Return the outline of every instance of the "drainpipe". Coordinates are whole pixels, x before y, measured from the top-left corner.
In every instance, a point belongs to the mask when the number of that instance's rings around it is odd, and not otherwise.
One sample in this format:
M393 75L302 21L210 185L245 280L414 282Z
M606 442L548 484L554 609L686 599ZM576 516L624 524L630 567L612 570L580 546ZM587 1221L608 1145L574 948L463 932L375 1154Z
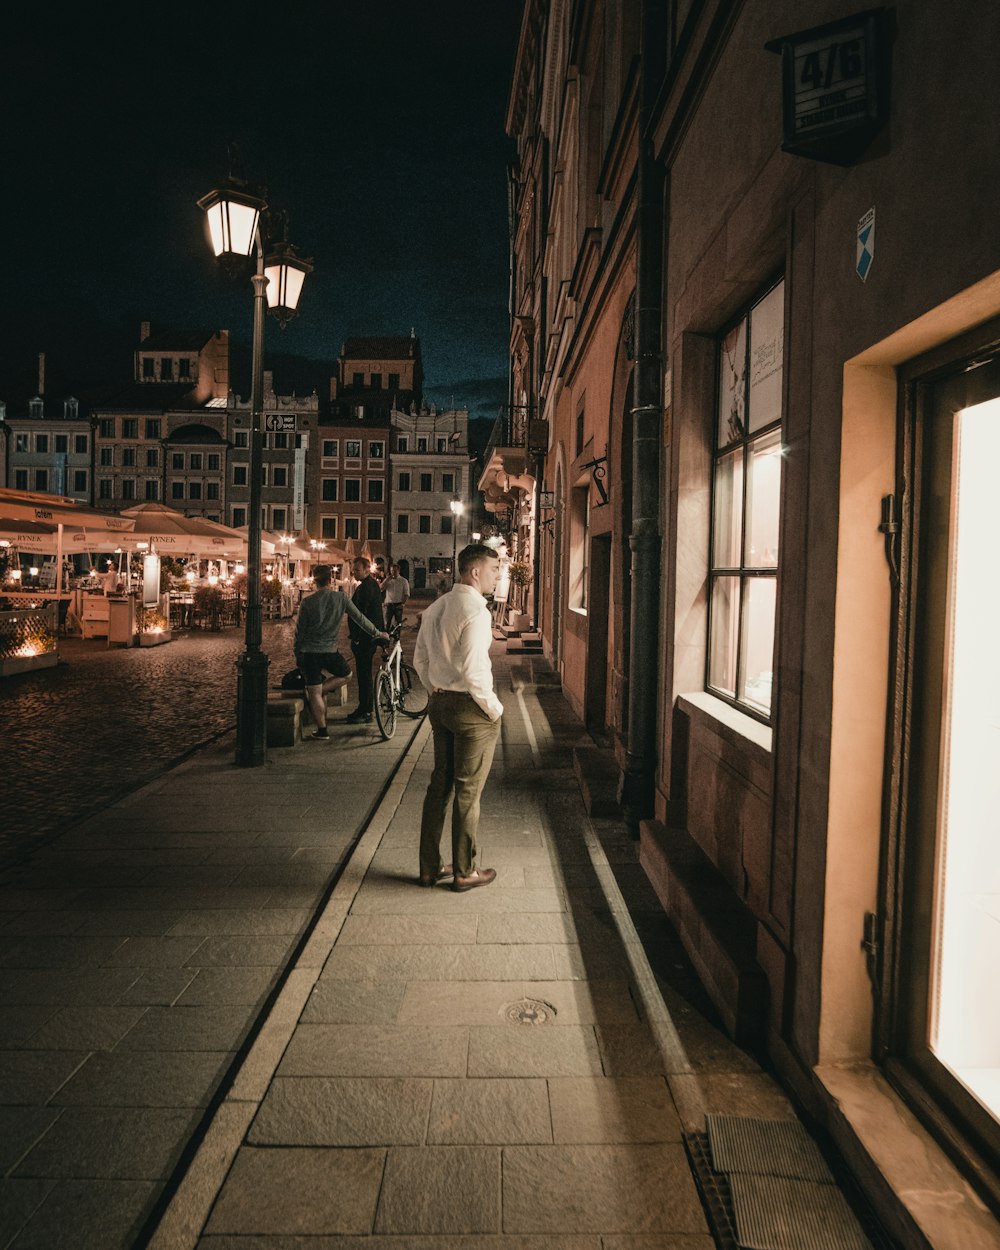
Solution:
M623 814L628 827L636 832L640 821L652 815L656 764L656 712L658 695L660 537L659 526L662 419L662 300L665 171L654 159L649 131L654 103L662 79L668 31L666 0L643 0L640 37L640 66L637 246L636 349L631 416L633 433L633 489L632 494L630 663L626 758L621 790Z

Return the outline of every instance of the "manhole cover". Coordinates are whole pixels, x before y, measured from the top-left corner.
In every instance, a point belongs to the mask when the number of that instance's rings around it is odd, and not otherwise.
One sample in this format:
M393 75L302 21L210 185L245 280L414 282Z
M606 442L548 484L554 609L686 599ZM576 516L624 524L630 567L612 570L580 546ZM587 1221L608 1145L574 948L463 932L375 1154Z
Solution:
M501 1010L500 1014L507 1022L525 1025L540 1025L550 1022L557 1013L554 1006L544 1001L529 998L525 998L506 1005Z

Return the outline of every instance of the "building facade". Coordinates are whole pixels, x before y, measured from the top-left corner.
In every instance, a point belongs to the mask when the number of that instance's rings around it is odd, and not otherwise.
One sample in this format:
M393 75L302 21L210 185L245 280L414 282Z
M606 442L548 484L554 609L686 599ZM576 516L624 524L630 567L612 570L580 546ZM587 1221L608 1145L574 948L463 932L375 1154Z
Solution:
M387 551L388 514L390 489L389 466L390 423L388 415L377 411L358 417L340 415L335 411L325 413L317 429L315 447L310 448L307 526L309 534L319 541L329 542L349 555L367 553L371 558L384 559Z
M990 204L1000 178L980 117L992 115L1000 92L982 32L995 14L983 0L958 13L906 0L887 12L819 2L527 0L507 124L518 144L511 395L551 423L542 473L554 507L543 513L541 628L568 695L595 729L603 723L622 774L625 817L640 836L642 862L729 1030L761 1047L800 1102L834 1135L891 1230L904 1245L994 1245L1000 1237L1000 1049L991 973L1000 958L1000 843L996 838L1000 664L986 638L998 607L988 568L990 482L1000 423L1000 233ZM949 249L927 248L941 220L940 188L947 188ZM610 662L603 691L593 661L603 638Z
M436 585L439 580L452 578L455 552L469 542L471 503L469 493L471 480L468 441L468 411L462 408L437 411L434 405L418 410L415 403L409 411L392 411L391 494L392 533L389 553L415 589ZM460 512L453 508L453 500L461 504Z

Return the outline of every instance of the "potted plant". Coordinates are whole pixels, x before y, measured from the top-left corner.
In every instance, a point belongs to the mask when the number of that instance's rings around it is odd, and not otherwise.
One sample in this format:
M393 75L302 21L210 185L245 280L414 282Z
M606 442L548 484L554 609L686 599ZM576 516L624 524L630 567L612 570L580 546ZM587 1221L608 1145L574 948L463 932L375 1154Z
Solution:
M154 646L170 641L172 637L169 621L161 612L153 608L145 607L140 609L139 626L139 646Z

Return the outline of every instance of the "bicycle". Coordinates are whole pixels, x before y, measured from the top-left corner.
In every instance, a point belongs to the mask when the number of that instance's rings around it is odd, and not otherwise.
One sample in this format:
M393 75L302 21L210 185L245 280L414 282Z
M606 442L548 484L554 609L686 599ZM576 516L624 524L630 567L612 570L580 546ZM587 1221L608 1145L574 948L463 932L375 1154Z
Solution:
M374 695L374 708L376 721L383 740L389 740L395 732L397 710L414 719L418 719L426 713L428 702L428 694L412 666L403 660L400 640L401 626L397 625L389 633L391 643L390 647L383 646L383 659L375 678Z

